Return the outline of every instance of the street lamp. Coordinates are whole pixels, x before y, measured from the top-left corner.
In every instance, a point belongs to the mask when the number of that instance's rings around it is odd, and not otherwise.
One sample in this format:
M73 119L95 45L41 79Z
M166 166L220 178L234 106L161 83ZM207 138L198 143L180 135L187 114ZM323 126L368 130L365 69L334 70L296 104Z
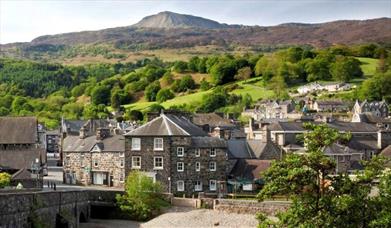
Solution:
M172 178L168 177L169 185L169 194L171 194L171 179Z

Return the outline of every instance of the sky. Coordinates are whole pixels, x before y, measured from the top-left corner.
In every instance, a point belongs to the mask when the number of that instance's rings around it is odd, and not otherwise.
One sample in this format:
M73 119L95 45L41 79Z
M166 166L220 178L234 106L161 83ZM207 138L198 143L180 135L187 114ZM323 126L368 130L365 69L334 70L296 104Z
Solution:
M131 25L137 22L146 16L163 11L168 11L199 16L218 21L222 23L266 26L292 22L315 23L346 19L368 19L382 17L391 17L391 0L208 0L146 0L142 1L138 0L22 0L0 0L0 44L15 42L27 42L39 36L70 32L108 28Z

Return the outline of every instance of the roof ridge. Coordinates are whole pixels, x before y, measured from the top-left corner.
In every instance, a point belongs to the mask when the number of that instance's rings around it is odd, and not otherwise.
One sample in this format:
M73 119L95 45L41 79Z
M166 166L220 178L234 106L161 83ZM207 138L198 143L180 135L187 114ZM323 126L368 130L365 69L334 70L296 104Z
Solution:
M164 113L160 115L163 116L163 120L165 116L165 118L166 118L173 124L181 130L187 135L189 135L191 134L186 131L172 120L166 115Z
M144 128L149 125L156 121L160 118L162 118L162 116L158 116L160 117L155 118L149 122L148 122L141 126L136 128L125 134L124 135L124 136L129 135L131 135L129 134L137 130Z
M167 117L164 115L162 115L163 120L165 124L169 135L170 135L171 137L172 133L171 129L168 123L167 122Z

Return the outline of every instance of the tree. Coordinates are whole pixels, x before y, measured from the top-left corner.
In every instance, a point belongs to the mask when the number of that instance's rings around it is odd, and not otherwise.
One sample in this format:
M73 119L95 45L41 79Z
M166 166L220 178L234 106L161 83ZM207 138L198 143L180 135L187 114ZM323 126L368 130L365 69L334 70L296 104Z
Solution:
M193 72L197 72L198 71L198 67L200 62L200 58L197 56L195 56L191 58L188 63L188 69Z
M145 96L148 101L155 101L156 99L157 94L161 88L160 85L161 84L157 81L155 81L155 82L147 86L145 90Z
M233 81L234 77L236 73L236 69L235 62L232 60L224 59L213 65L210 70L210 74L212 78L212 83L215 85L220 85Z
M7 173L3 172L0 172L0 188L3 188L10 185L11 179L11 175Z
M289 97L289 96L286 91L286 88L287 86L284 79L281 75L276 75L278 76L274 76L270 81L268 87L273 90L277 99L285 99Z
M200 90L203 91L209 90L211 87L210 83L203 78L200 83Z
M186 62L182 61L176 61L173 66L173 71L180 73L182 73L186 71L188 67Z
M156 100L160 103L164 102L164 101L174 98L175 96L170 89L161 89L157 94Z
M103 104L107 105L109 103L110 99L110 88L106 86L100 85L101 86L97 86L92 90L91 95L91 100L94 105Z
M125 192L123 195L117 194L116 197L117 203L122 211L128 213L134 219L144 221L151 217L151 216L162 208L168 205L168 202L165 201L162 194L162 188L160 182L155 182L150 178L137 171L130 172L125 184Z
M324 58L316 57L316 58L308 62L307 61L306 67L305 69L308 76L307 77L307 81L327 80L331 79L331 75L329 71L329 61Z
M391 93L390 95L391 87L391 70L390 70L385 73L377 73L372 77L364 81L360 90L360 95L362 99L367 99L371 101L374 100L380 100L384 99L388 101L389 102L391 102Z
M120 108L121 102L121 96L119 91L117 90L115 91L113 91L111 97L111 107L116 110L118 110Z
M246 80L250 78L251 78L252 72L251 68L249 67L244 67L240 69L239 69L237 73L234 78L237 80Z
M128 120L136 121L140 121L143 120L143 116L142 112L141 112L137 110L127 110L125 114L125 118Z
M202 112L212 112L221 107L224 107L227 103L228 97L229 99L229 94L222 88L220 87L218 87L211 93L203 96L202 102L198 110Z
M383 214L389 217L388 212L391 210L385 204L384 199L377 197L368 197L369 194L374 184L373 180L381 174L385 163L384 159L376 157L370 162L366 163L364 172L357 173L357 177L353 180L346 174L333 175L335 168L335 162L328 157L323 152L324 148L336 142L343 144L351 138L350 134L340 134L338 130L329 128L326 124L318 125L308 124L304 126L310 131L304 134L304 143L307 149L306 153L301 155L297 154L288 154L280 161L273 162L272 166L263 174L266 184L257 197L261 200L277 195L285 195L291 198L292 203L290 207L286 212L282 212L277 215L280 221L274 222L269 220L263 215L259 216L261 227L367 227L373 221L385 222L389 224L391 220L384 220ZM381 191L387 194L387 188L381 188ZM378 211L385 211L379 215ZM388 177L384 183L387 183Z
M342 58L337 58L336 62L332 64L331 65L331 69L330 69L332 77L336 80L344 82L348 82L353 78L360 77L364 76L360 66L360 62L358 60L351 57L340 57Z

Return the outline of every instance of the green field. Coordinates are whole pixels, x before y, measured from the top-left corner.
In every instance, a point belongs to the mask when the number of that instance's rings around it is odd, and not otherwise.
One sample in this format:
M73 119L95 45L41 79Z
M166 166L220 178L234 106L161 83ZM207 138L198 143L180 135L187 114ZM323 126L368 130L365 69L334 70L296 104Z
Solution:
M271 97L274 95L273 91L265 88L259 80L261 78L256 78L246 81L241 81L236 83L240 88L233 90L231 93L239 95L245 95L246 93L250 95L254 101L261 99L266 99ZM201 103L203 96L208 94L212 92L212 89L207 91L199 91L191 94L181 95L183 96L178 96L172 99L162 103L161 104L164 108L168 108L177 105L190 104ZM123 106L127 109L144 110L153 104L155 104L158 102L141 102L143 101L135 103L126 105Z
M362 63L361 68L365 76L368 77L373 76L376 71L376 69L378 65L379 60L377 59L371 58L357 57L358 61L359 59L361 63Z

